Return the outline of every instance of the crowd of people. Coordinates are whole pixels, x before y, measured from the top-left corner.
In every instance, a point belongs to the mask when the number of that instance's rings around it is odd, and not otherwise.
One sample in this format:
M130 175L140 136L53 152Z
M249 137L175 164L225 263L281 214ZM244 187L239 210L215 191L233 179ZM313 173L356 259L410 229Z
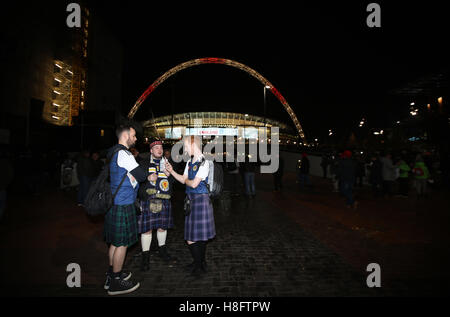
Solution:
M353 190L357 187L361 187L365 184L370 185L374 196L377 197L395 197L407 198L414 192L417 199L428 198L430 189L435 183L435 179L441 171L440 161L432 156L430 152L419 153L403 151L395 156L389 152L374 153L373 155L366 156L359 152L356 154L348 150L339 153L327 154L322 155L321 166L323 169L323 177L327 179L327 172L330 172L333 185L333 191L338 192L346 198L346 203L349 208L356 208L358 203L353 199ZM441 182L445 182L444 178Z
M208 241L216 236L212 203L209 196L208 178L209 170L197 139L193 137L186 137L184 142L191 159L186 163L175 163L168 148L164 149L161 141L155 140L150 143L150 149L141 154L135 146L136 139L135 130L130 126L122 126L117 129L118 144L109 149L105 161L97 151L82 150L76 157L68 157L57 152L35 154L28 152L20 154L16 160L4 151L1 156L2 180L0 187L0 220L5 208L7 188L25 172L20 165L33 166L33 170L25 182L18 185L31 194L38 194L42 184L56 184L62 166L76 163L76 174L79 182L77 200L78 206L83 206L91 184L107 165L110 170L111 191L115 193L113 206L105 215L105 240L109 245L109 264L104 287L110 295L123 294L136 290L140 284L131 280L131 273L122 269L127 248L140 240L141 271L149 271L149 254L152 238L156 237L160 257L167 262L177 261L176 257L170 255L166 245L167 230L173 227L173 215L170 201L175 183L180 183L186 192L184 237L193 260L186 270L197 278L207 272L206 249ZM358 203L354 196L354 188L370 185L375 197L408 197L413 187L418 200L427 198L438 172L442 172L442 168L430 153L402 152L394 155L388 152L365 155L361 152L345 151L322 155L321 165L324 179L331 177L333 191L341 194L347 207L357 209ZM237 196L243 195L248 199L254 199L256 195L255 175L259 170L260 162L254 162L248 154L243 161L225 162L221 164L226 176L225 183L226 190ZM297 163L297 182L300 189L312 188L310 155L303 153ZM279 165L278 170L272 174L274 191L282 190L285 161L278 155Z

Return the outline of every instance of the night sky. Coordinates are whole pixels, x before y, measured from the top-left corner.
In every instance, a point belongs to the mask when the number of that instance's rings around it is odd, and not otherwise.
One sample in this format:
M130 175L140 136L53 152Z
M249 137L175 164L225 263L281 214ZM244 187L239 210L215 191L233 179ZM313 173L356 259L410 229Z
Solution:
M205 5L192 2L182 5L172 2L161 5L153 1L96 1L95 8L124 45L123 116L127 113L138 98L155 79L172 67L187 60L203 57L220 57L236 60L256 70L273 83L294 109L308 138L324 136L330 128L339 133L347 133L364 115L371 126L384 128L407 114L409 102L387 93L421 76L448 69L448 52L443 43L447 40L445 24L445 10L426 1L409 3L378 1L381 6L381 28L368 28L366 22L368 1L336 1L305 5L289 2L226 2ZM241 70L222 65L201 65L182 71L159 86L142 105L135 118L139 120L168 114L192 111L233 111L263 116L263 85ZM267 96L267 116L290 123L290 119L277 99L270 92Z

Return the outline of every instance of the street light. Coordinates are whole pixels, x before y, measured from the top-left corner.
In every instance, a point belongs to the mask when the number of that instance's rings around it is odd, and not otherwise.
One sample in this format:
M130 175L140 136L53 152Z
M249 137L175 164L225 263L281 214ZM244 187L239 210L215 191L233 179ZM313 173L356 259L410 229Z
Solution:
M359 124L359 127L362 127L365 123L365 118L362 118L362 119Z

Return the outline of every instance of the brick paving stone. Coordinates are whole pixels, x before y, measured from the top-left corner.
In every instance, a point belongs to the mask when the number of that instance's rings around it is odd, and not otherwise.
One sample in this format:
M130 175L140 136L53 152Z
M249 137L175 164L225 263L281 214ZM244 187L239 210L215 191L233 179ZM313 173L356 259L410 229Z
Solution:
M142 284L136 292L124 296L177 296L182 297L215 296L367 296L408 295L410 287L404 280L393 281L390 288L371 289L366 286L367 273L364 268L358 269L326 243L320 240L302 225L292 219L282 205L271 200L270 190L271 182L258 182L257 199L251 200L233 197L229 211L219 208L220 202L215 203L215 220L217 235L207 246L208 274L197 280L185 273L184 266L192 262L191 256L183 238L184 220L181 203L184 194L178 190L175 194L173 208L175 216L175 228L169 230L166 243L170 254L179 258L175 264L167 265L158 256L156 251L151 251L149 272L140 272L139 243L129 249L124 268L133 271L133 278ZM107 261L107 249L102 239L103 219L89 219L82 210L73 204L75 193L62 193L58 191L50 191L30 201L18 201L16 206L26 214L24 223L16 213L0 226L0 251L9 256L1 258L0 270L7 273L5 283L1 293L31 296L107 296L103 286ZM66 273L65 266L72 261L82 266L82 287L70 289L65 284ZM287 195L286 201L295 205L295 213L314 213L309 205L301 205ZM29 236L38 237L39 241L30 241L21 238L25 233ZM38 255L42 256L31 271L29 266ZM422 283L428 283L425 276Z

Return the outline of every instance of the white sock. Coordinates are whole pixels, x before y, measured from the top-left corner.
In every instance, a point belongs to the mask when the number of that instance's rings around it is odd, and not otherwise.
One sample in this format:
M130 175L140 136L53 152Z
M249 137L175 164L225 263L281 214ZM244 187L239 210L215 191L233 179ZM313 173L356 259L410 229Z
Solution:
M158 245L161 246L165 245L167 233L167 230L165 230L161 232L159 231L157 231L157 235Z
M152 234L141 234L141 241L142 251L149 251L150 249L152 238Z

